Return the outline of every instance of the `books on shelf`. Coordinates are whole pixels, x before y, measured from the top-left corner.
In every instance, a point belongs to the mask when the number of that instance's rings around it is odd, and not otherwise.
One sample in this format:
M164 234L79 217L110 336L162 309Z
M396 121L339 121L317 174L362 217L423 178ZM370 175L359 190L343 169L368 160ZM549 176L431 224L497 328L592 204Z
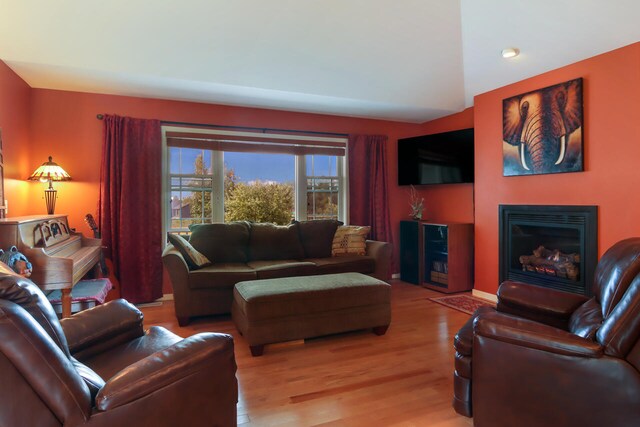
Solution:
M436 272L443 273L448 273L448 262L444 261L432 261L432 270Z

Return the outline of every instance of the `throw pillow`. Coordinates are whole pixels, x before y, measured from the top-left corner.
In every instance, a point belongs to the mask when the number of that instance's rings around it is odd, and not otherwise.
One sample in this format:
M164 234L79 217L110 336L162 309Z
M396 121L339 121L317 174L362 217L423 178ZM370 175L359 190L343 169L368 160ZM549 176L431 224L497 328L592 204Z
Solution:
M337 257L341 256L366 255L366 238L371 228L367 226L339 226L334 236L332 247L332 256Z
M185 239L181 236L176 234L170 234L169 232L168 237L169 242L181 253L188 265L190 270L196 270L211 264L211 261L205 256L199 252Z

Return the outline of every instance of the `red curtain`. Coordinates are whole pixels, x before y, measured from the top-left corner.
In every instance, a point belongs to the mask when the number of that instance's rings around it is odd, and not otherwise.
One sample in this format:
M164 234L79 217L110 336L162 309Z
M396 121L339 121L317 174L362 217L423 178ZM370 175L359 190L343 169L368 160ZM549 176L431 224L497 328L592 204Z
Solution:
M133 303L149 302L162 297L162 268L161 259L162 247L161 200L161 130L159 121L138 119L113 115L105 115L104 122L99 219L103 243L106 247L106 254L112 260L115 274L119 281L122 297Z
M349 223L355 225L365 225L371 227L370 238L392 244L392 240L388 201L388 188L386 154L386 144L389 137L380 135L350 135L348 142L349 188Z

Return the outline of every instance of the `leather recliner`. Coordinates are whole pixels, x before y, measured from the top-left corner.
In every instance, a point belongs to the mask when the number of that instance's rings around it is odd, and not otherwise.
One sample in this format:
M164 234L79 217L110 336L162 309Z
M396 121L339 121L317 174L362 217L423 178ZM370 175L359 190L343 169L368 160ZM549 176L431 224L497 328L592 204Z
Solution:
M640 420L640 238L630 238L617 243L604 254L598 263L594 277L592 298L531 285L507 281L499 286L497 308L483 307L477 311L455 336L454 409L460 414L473 417L475 427L592 426L639 426Z
M155 327L143 330L143 313L124 300L112 301L59 321L47 298L33 282L16 275L0 262L0 426L236 426L237 385L233 341L227 334L202 333L183 339L163 328Z

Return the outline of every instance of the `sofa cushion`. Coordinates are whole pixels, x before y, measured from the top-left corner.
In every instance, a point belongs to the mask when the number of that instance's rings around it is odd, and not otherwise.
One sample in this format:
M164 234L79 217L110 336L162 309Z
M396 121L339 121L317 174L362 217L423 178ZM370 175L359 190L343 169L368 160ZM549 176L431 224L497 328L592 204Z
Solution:
M331 253L333 238L338 227L344 224L340 221L334 220L313 220L309 221L295 221L292 223L297 223L299 227L300 240L303 247L306 258L321 258L330 257Z
M265 260L261 261L250 261L247 265L256 271L258 279L265 279L298 276L304 276L316 274L317 268L314 263L294 260Z
M365 255L366 253L366 238L371 228L367 226L339 226L333 238L332 249L332 256L338 257L342 256Z
M304 258L304 252L300 240L298 228L298 224L294 223L287 226L279 226L268 223L252 223L251 226L249 244L249 260L276 260L299 259Z
M197 270L190 272L188 276L188 286L193 289L204 288L232 288L237 282L257 279L257 275L254 269L243 263L216 263L216 264Z
M176 234L168 233L168 241L178 250L185 260L190 270L196 270L211 264L211 261L206 257L195 249L188 241L181 236Z
M245 263L247 260L247 250L250 234L250 227L247 222L239 221L240 222L204 224L196 224L189 227L192 233L189 242L195 249L211 260L216 263Z
M80 362L73 357L69 359L78 373L82 378L89 389L90 393L92 399L94 399L100 390L105 385L105 381L94 371L85 364Z
M331 274L353 272L367 274L375 272L375 258L368 256L344 256L342 257L314 258L305 259L305 261L311 262L316 265L316 274Z
M270 280L254 281L239 283L234 287L234 303L249 321L265 321L290 317L292 321L298 320L292 316L307 315L315 313L324 313L359 307L382 305L389 305L391 288L389 284L371 277L355 273L346 274L287 278Z
M573 312L569 321L569 331L579 336L593 340L597 331L603 323L602 309L594 297L593 297Z

